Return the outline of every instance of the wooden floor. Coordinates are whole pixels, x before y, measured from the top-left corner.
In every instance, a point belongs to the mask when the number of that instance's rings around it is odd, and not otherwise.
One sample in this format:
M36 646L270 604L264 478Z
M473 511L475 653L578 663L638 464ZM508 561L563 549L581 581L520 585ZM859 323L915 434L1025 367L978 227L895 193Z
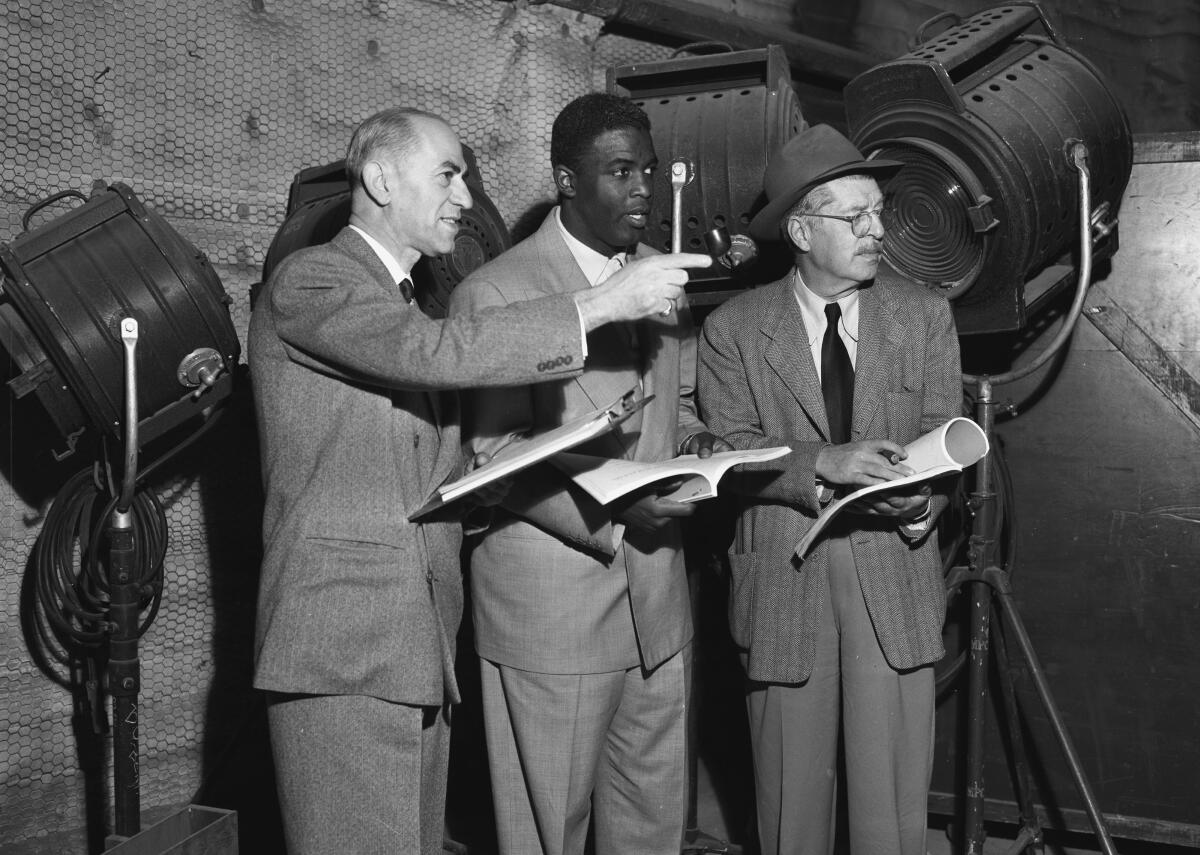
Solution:
M684 853L724 853L728 855L759 855L748 828L729 827L729 806L722 803L710 772L702 762L699 768L697 792L696 823ZM1049 829L1044 831L1044 848L1027 850L1045 855L1096 855L1104 852L1095 834L1062 833ZM965 855L967 848L953 838L953 825L946 817L930 816L930 827L927 839L927 855ZM982 850L973 855L1019 855L1013 849L1019 831L1015 825L989 824L986 829L987 835ZM1118 855L1195 855L1200 849L1166 844L1116 839L1112 842Z

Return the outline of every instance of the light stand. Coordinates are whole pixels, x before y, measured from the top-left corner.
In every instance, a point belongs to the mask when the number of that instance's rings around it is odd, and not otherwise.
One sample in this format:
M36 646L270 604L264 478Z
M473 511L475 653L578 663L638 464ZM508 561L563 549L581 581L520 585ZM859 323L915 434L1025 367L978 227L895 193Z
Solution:
M0 250L0 343L20 373L7 383L18 398L35 394L67 442L69 456L89 428L97 434L102 458L66 481L47 512L28 571L34 600L23 622L31 652L53 678L53 660L87 672L86 693L77 693L76 714L89 713L95 735L106 732L102 697L112 697L113 833L106 838L109 846L140 832L139 695L140 688L139 639L155 619L161 600L167 533L165 510L153 491L138 488L157 469L211 429L232 391L240 347L229 313L230 300L206 258L122 184L96 184L90 197L70 190L31 206L22 219L23 232ZM50 202L74 196L83 202L53 221L31 230L31 217ZM139 447L169 440L174 444L139 472ZM109 465L109 441L120 441L124 452L119 484Z
M1007 658L1006 636L1010 631L1028 668L1039 697L1084 803L1095 834L1105 855L1116 855L1114 845L1027 633L1013 601L1009 575L998 560L996 539L997 507L991 479L991 451L978 465L976 488L970 499L975 518L968 549L968 567L954 567L947 579L948 590L965 585L971 596L968 677L965 802L963 836L965 855L981 855L984 839L984 749L990 649L994 640L1005 711L1014 757L1014 784L1023 824L1011 851L1019 852L1041 843L1041 828L1033 805L1031 785L1018 716L1018 705ZM1077 141L1068 141L1065 155L1079 173L1080 258L1076 296L1059 333L1049 347L1026 367L998 375L964 375L964 382L977 385L975 417L992 447L996 407L992 393L995 386L1021 379L1039 368L1066 344L1082 309L1091 276L1094 232L1103 237L1109 227L1100 225L1107 211L1091 212L1091 194L1086 145ZM995 608L1000 631L993 632L992 614Z
M140 673L138 647L141 586L137 577L134 520L131 512L138 462L137 428L138 424L136 350L139 329L136 319L128 317L122 320L120 328L125 357L125 405L124 466L121 491L110 518L109 535L109 620L112 633L109 640L108 691L112 699L113 719L114 830L115 842L140 832L140 766L138 736Z
M687 747L687 813L682 853L729 853L729 846L723 841L710 835L698 828L698 715L695 670L695 655L691 665L693 672L689 684L691 688L687 703L686 741ZM668 171L672 193L672 207L670 248L673 253L683 252L683 191L696 177L695 165L688 158L678 157L669 162ZM698 616L698 582L689 579L689 602L694 621Z

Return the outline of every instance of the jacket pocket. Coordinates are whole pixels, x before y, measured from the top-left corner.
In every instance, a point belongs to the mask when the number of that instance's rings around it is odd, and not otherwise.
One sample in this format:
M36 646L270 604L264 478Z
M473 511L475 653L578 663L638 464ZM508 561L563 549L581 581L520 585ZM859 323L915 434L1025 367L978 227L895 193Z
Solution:
M364 608L353 611L369 611L372 604L384 608L398 597L403 601L413 601L427 595L422 564L416 556L403 550L378 544L338 538L305 537L302 555L306 569L305 582L310 594L319 595L322 601L340 604L361 604Z

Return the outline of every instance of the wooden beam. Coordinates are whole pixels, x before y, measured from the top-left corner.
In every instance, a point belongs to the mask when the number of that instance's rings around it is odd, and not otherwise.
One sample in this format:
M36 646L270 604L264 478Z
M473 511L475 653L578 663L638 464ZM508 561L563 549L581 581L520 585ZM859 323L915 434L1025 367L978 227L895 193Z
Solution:
M608 24L615 23L666 35L688 41L715 41L727 43L735 50L762 48L775 43L783 48L795 76L813 75L843 84L881 61L866 54L821 40L766 25L687 0L548 0L554 5L600 18Z
M1200 161L1200 132L1191 131L1165 133L1137 134L1133 137L1134 163L1159 163Z
M1086 297L1083 315L1172 403L1196 428L1200 430L1200 383L1167 351L1163 348L1121 307L1103 281L1093 282Z

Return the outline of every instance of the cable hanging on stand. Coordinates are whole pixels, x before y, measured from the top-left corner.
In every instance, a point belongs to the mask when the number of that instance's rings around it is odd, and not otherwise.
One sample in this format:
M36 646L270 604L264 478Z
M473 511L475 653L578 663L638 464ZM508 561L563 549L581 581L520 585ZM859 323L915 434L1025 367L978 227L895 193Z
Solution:
M1014 759L1014 783L1023 823L1013 850L1018 852L1041 841L1041 829L1032 800L1032 783L1020 732L1019 709L1008 663L1008 635L1010 631L1028 667L1040 699L1082 799L1104 855L1115 855L1116 849L1025 628L1013 602L1010 578L1015 554L1006 555L1007 565L998 558L997 546L1005 521L998 510L990 454L977 469L977 483L969 501L975 517L967 551L968 565L953 568L947 577L948 590L965 586L971 595L968 673L968 709L966 801L963 834L968 855L981 853L984 839L984 739L989 659L994 642ZM964 383L976 386L975 419L990 440L993 435L997 405L993 397L993 387L1024 378L1044 365L1067 345L1082 310L1092 272L1093 242L1106 235L1108 210L1092 212L1087 147L1079 140L1068 140L1063 153L1078 173L1080 257L1076 290L1072 306L1053 342L1029 364L997 375L964 375ZM994 607L1000 620L995 628L990 621ZM1011 494L1008 484L1001 482L1001 487Z
M151 474L213 427L233 389L240 348L229 314L230 300L207 259L122 184L96 184L90 197L70 190L31 206L23 219L24 232L0 248L0 343L20 373L7 384L16 396L39 399L67 444L58 461L75 452L89 428L98 435L99 459L66 481L47 514L31 557L32 614L22 615L31 653L52 679L60 678L51 660L69 667L77 721L88 718L94 735L109 732L102 697L112 698L113 830L108 846L140 831L140 789L137 700L141 682L137 645L158 614L162 599L168 534L163 504L148 486ZM71 196L85 201L44 226L29 229L32 216L51 202ZM139 452L151 444L169 449L148 466L138 469ZM113 443L121 445L120 463L109 451ZM82 755L86 734L76 729Z

